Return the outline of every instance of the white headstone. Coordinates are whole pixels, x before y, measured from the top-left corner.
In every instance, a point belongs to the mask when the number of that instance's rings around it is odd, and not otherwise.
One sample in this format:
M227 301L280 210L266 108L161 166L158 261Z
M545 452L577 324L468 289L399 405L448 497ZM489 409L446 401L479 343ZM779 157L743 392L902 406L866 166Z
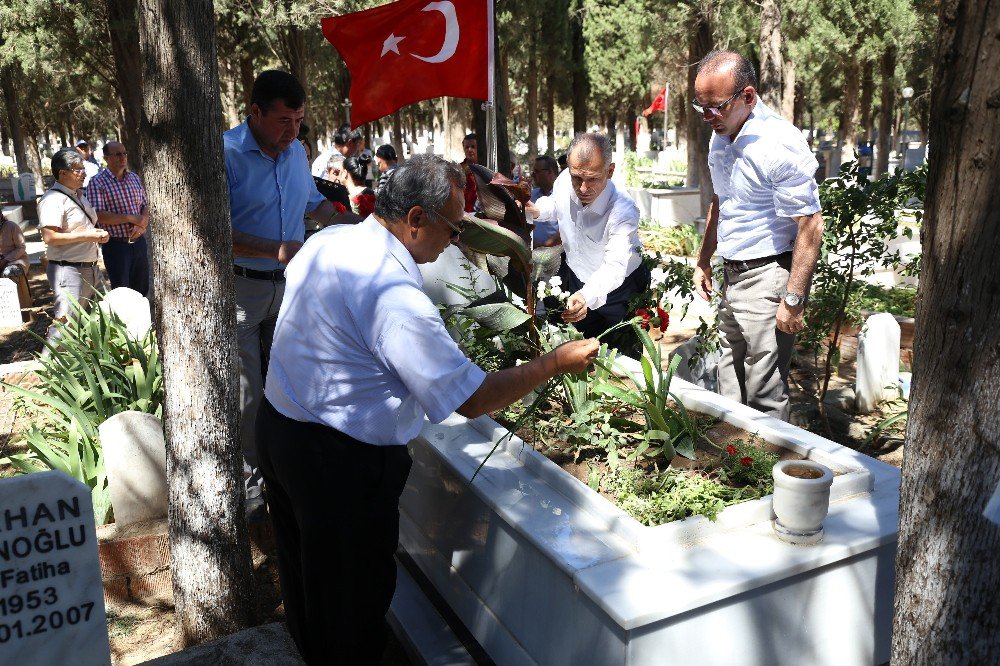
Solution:
M455 245L449 245L436 261L419 265L423 280L423 289L433 303L440 305L464 305L470 301L446 285L451 284L468 290L473 283L482 297L496 290L495 282L489 274L472 265Z
M898 385L900 342L900 328L894 317L886 312L869 316L859 336L856 369L856 386L857 408L860 413L870 413L882 402L895 396L896 392L894 387Z
M6 278L0 278L0 327L5 328L20 327L23 323L17 285L13 280Z
M30 474L0 481L0 664L110 664L110 653L91 493L85 485L58 471Z
M136 411L125 411L106 420L98 427L104 454L110 495L117 525L123 525L166 517L168 504L165 443L161 421L154 415Z
M120 318L133 338L140 341L144 338L151 326L151 315L149 301L138 292L127 287L118 287L107 293L100 303L105 312L112 312Z

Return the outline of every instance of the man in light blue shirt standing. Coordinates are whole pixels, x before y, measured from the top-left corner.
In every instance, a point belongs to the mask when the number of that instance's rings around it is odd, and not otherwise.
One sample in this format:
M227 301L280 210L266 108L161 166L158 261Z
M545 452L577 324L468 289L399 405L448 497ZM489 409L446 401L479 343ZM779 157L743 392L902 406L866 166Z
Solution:
M815 175L818 164L798 129L767 107L757 96L755 71L742 55L729 51L714 51L699 62L693 107L714 130L708 157L715 195L707 217L706 230L693 281L697 293L708 301L713 288L711 258L718 251L725 263L725 278L718 315L722 356L719 366L719 389L724 396L786 421L789 415L788 374L795 333L802 330L806 298L819 253L824 228Z
M244 122L224 133L224 156L231 208L238 336L240 355L241 432L244 457L252 471L256 466L256 449L254 443L254 421L263 393L263 382L274 329L285 286L284 268L303 244L305 213L322 225L356 220L354 216L338 216L333 206L316 189L303 147L297 139L304 112L305 93L298 81L288 73L273 70L262 72L255 81L251 97L250 114ZM257 476L248 480L248 498L260 505Z
M377 664L384 642L384 621L395 587L394 553L398 544L399 498L412 465L405 445L421 431L425 417L438 423L454 412L470 418L505 407L558 373L583 371L595 359L599 343L593 339L568 342L518 367L487 373L470 361L452 340L437 309L423 291L418 264L432 262L458 237L464 227L464 174L459 166L434 156L419 155L399 166L377 196L374 213L358 225L324 230L314 235L288 267L287 297L279 314L263 403L257 421L259 459L275 536L286 623L307 664Z

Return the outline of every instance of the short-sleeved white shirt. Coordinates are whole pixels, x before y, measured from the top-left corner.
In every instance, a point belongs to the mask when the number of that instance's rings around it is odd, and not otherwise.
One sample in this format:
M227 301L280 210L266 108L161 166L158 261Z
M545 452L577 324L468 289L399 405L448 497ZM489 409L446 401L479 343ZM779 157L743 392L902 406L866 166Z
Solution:
M597 309L605 304L609 293L620 286L624 281L641 263L639 252L641 245L638 235L640 215L637 206L627 194L618 190L612 181L608 180L605 189L591 204L583 206L573 190L569 169L565 169L557 178L551 196L541 197L535 202L540 214L537 221L556 221L568 265L584 284L581 290L589 309Z
M713 133L708 158L714 190L719 199L718 245L717 252L726 259L747 260L780 254L792 249L798 228L794 218L811 215L821 210L815 174L819 164L798 129L770 109L758 98L746 122L732 142L729 137Z
M364 442L376 445L404 445L419 433L425 416L438 423L460 406L480 387L487 374L465 357L447 331L437 309L423 291L420 270L405 247L371 215L357 226L334 226L312 236L287 266L285 291L273 341L266 384L266 397L279 412L294 420L325 424Z
M78 230L93 229L98 216L86 197L57 182L41 198L38 205L39 227L52 227L61 232L68 232ZM99 250L96 240L70 244L46 246L46 255L49 260L79 262L94 262L98 260Z

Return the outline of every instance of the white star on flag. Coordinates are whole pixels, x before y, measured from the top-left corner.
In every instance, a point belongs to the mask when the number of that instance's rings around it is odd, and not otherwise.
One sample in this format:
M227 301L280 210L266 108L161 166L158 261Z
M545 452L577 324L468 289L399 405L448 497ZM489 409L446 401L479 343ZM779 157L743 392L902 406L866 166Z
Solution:
M380 57L384 56L391 51L400 56L400 52L397 45L406 37L404 36L397 37L392 32L391 34L384 40Z

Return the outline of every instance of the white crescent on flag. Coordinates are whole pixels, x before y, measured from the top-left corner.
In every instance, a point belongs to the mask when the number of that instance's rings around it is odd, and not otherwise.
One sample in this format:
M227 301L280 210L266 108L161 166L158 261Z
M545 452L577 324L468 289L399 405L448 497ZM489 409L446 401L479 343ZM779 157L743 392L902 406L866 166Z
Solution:
M454 4L449 0L444 0L436 2L432 2L425 6L421 11L438 11L445 17L445 35L441 49L437 54L427 57L410 53L414 57L427 63L443 63L452 57L456 51L459 41L460 31Z

